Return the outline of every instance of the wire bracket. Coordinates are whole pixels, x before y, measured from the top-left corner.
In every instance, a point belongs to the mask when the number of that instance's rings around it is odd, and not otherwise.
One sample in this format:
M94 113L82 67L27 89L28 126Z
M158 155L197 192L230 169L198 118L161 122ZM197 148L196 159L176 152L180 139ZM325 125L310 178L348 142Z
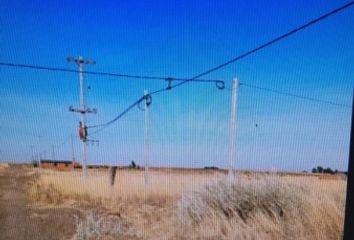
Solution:
M171 84L173 79L174 78L168 77L164 80L168 81L168 85L166 89L167 90L171 90L172 88Z

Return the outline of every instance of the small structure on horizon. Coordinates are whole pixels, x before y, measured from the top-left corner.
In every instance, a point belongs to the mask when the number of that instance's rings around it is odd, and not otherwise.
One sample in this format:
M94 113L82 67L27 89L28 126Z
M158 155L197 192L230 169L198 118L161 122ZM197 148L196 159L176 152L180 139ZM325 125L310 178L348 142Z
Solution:
M66 170L71 170L75 168L81 168L81 164L80 166L77 162L70 161L50 160L40 160L40 167L44 169L49 169Z

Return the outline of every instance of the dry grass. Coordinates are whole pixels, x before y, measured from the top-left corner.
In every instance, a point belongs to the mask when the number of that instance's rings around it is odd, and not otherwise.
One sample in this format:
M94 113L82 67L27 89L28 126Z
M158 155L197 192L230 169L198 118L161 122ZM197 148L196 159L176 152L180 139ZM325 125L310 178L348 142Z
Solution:
M60 203L67 199L71 199L98 204L105 202L106 206L113 207L111 203L118 204L127 203L136 205L143 204L154 205L159 206L174 202L181 197L183 193L208 182L212 181L221 177L219 173L186 174L178 172L167 173L163 171L150 171L149 185L145 189L143 171L127 170L118 170L116 176L114 187L109 186L108 175L108 171L100 170L90 170L89 175L85 183L83 180L80 172L64 172L47 170L43 171L37 171L39 178L32 187L30 193L34 199L46 201L52 203Z
M225 180L225 176L216 172L169 172L157 170L151 171L149 189L144 189L143 172L132 170L117 170L116 183L113 188L108 185L108 171L98 170L91 170L85 186L79 172L60 172L47 170L40 172L39 176L32 186L30 192L33 198L40 201L58 204L70 200L82 203L86 202L94 208L99 209L104 205L106 213L119 216L119 220L109 220L112 229L121 229L122 220L142 234L135 235L134 239L341 239L344 215L344 206L346 181L339 179L324 180L314 176L290 176L272 177L260 174L240 176L231 184ZM90 226L97 226L102 223L90 215L87 219L77 225L77 239L85 234L80 231L84 229L89 234L95 234ZM126 232L120 233L120 237L130 239Z
M0 170L6 169L9 168L9 164L7 163L0 163Z
M113 216L100 216L93 213L89 212L85 219L76 218L76 231L72 239L73 240L91 240L100 239L111 240L122 239L128 237L132 239L139 237L137 231L126 225L120 222L120 220Z
M300 178L274 177L246 180L240 177L233 183L223 180L203 187L199 190L185 196L178 202L178 211L182 226L185 231L189 231L190 238L241 239L342 239L342 231L344 216L344 192L345 184L332 185L328 183L324 184L317 181L310 182Z

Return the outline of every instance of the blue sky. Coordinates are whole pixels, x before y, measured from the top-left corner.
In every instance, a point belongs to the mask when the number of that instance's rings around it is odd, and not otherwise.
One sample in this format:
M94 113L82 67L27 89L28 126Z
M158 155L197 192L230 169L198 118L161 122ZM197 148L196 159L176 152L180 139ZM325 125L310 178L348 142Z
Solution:
M141 1L136 3L105 1L14 1L4 0L0 7L0 61L77 69L74 65L66 62L66 57L79 55L96 60L97 65L87 66L87 70L163 76L191 77L327 12L345 3L345 1L221 1ZM235 167L243 169L308 171L318 165L343 170L347 169L351 109L288 97L241 86L239 93L237 136L237 157ZM275 45L261 51L237 63L205 76L205 78L223 79L230 88L233 77L238 77L242 82L305 96L351 105L353 88L354 32L352 25L354 18L352 7ZM69 135L74 133L76 155L80 153L77 132L79 116L67 110L70 105L79 106L79 87L78 74L0 67L0 98L1 110L0 161L30 161L32 144L35 152L51 157L54 144L56 158L70 159L71 153ZM150 111L151 123L151 165L193 167L213 166L226 167L231 91L217 89L211 84L191 83L170 92L154 96ZM135 108L119 121L95 136L100 142L100 146L89 146L89 163L116 164L128 164L132 159L139 164L143 164L143 112ZM104 122L111 119L143 94L144 88L150 91L163 87L166 83L159 81L123 79L85 75L85 81L92 89L86 91L87 106L99 108L97 115L88 115L88 125Z

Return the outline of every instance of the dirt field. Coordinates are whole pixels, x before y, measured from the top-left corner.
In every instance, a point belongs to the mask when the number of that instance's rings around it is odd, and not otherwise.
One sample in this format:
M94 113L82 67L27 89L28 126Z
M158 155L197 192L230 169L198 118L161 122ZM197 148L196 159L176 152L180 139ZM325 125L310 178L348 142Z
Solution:
M80 215L79 211L76 209L64 207L55 207L44 204L37 204L30 200L25 189L32 177L28 175L29 169L19 166L12 166L0 170L0 239L8 240L33 239L41 239L46 240L53 239L70 239L75 231L75 226L72 224L74 220L74 215Z
M151 169L148 189L144 188L143 171L131 170L118 170L114 188L108 185L107 170L90 170L88 179L84 185L79 171L65 172L10 165L12 166L0 168L0 239L136 239L291 239L342 239L346 180L343 176L330 176L306 174L280 174L240 173L238 179L231 184L225 181L225 174L219 171Z

